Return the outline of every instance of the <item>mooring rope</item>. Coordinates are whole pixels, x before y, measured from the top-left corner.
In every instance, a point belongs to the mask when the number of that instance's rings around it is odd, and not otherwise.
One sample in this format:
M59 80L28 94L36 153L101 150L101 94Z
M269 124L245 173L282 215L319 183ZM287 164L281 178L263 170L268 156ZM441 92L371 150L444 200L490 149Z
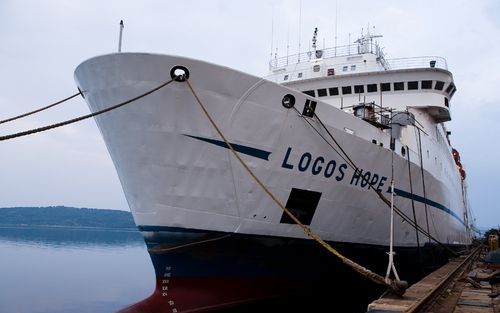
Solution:
M37 113L56 106L65 102L81 94L80 90L79 92L61 100L51 104L40 108L30 112L25 113L9 118L0 121L0 124L3 124L9 122L26 117L27 116Z
M368 183L369 189L373 190L386 205L390 207L393 206L394 210L401 218L423 234L427 236L454 256L458 256L458 254L433 236L419 225L415 223L400 209L382 194L382 192L375 189L368 181L364 176L365 175L360 175L362 180ZM314 115L320 124L337 146L342 152L344 156L343 156L335 149L329 144L334 150L340 156L356 171L359 171L359 169L331 133L326 126L317 115L315 112ZM316 130L317 133L319 133L306 119L302 116L311 127ZM326 141L326 140L322 135L321 137Z
M177 76L173 78L150 90L140 95L126 101L117 104L99 111L68 120L61 122L33 129L12 134L3 136L0 136L0 141L9 140L15 138L29 135L45 131L78 122L116 109L126 105L142 98L168 85L177 78Z
M347 258L322 239L309 228L299 221L276 197L264 184L248 166L234 149L231 143L227 139L210 114L205 107L188 79L185 80L194 97L212 126L223 140L232 153L249 174L272 200L303 230L305 234L311 237L322 246L338 258L345 264L349 266L359 273L376 283L387 286L396 294L403 294L407 286L396 281L392 280L386 282L384 277L377 274L357 263Z

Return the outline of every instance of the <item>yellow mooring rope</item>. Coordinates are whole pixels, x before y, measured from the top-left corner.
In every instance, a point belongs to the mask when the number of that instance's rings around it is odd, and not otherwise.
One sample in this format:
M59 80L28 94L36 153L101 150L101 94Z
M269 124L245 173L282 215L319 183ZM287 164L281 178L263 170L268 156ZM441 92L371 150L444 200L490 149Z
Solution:
M393 279L386 283L385 278L375 273L351 260L344 256L322 239L308 227L303 224L285 207L263 183L241 158L226 138L201 101L188 79L185 80L194 97L209 121L230 150L240 163L258 184L281 209L298 225L299 225L306 234L311 237L322 246L341 260L345 264L349 266L364 276L376 283L389 287L395 294L402 295L407 287L407 283L394 281Z

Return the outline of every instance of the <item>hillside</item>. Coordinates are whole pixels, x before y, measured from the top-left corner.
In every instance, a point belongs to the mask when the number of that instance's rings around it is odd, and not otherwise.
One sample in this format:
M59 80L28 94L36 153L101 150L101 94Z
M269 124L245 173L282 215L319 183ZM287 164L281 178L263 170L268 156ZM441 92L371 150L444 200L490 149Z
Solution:
M49 207L22 207L0 208L0 225L39 226L87 227L112 228L118 229L129 228L136 228L131 214L132 213L125 211L102 209L77 208L61 206L53 206Z

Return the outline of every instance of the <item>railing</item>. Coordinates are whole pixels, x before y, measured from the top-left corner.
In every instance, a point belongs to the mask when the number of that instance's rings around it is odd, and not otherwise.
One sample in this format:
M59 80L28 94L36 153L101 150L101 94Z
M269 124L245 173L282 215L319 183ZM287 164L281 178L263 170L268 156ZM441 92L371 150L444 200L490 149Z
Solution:
M324 60L337 57L360 55L366 53L370 53L376 55L381 66L387 70L424 68L438 68L448 70L447 62L444 58L437 56L430 56L403 58L388 59L386 60L379 46L375 43L365 43L361 45L358 44L342 46L320 50L291 55L284 57L276 58L270 61L269 66L271 72L285 68L290 65L306 63L316 59L322 59Z
M356 55L364 53L381 54L381 52L376 43L367 43L363 45L356 44L334 47L335 48L320 49L316 50L321 54L321 58L332 58L336 57L345 56ZM276 69L290 65L308 62L317 58L314 51L309 52L305 52L284 57L276 58L270 61L270 70Z
M421 57L403 58L390 59L386 60L386 65L387 63L388 70L407 69L424 68L438 68L448 70L447 61L443 57L433 56L425 56Z
M436 56L427 56L423 57L401 58L385 60L370 60L366 62L354 62L342 63L329 66L326 64L321 65L320 71L313 71L312 67L299 69L289 70L285 67L275 69L265 78L277 82L288 82L306 79L324 77L328 76L328 69L335 67L335 76L347 74L373 72L381 72L389 70L415 69L426 68L438 68L447 70L447 63L444 58ZM356 64L357 66L355 71L350 71L350 65ZM349 66L347 71L340 70L345 66Z

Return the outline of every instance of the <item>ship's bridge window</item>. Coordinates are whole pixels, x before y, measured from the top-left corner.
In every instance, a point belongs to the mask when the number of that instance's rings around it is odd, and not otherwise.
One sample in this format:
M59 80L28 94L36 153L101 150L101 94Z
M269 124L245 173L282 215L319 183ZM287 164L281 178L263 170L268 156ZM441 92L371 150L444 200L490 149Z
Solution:
M355 85L354 88L354 93L358 94L360 93L364 93L364 85Z
M394 89L395 91L400 90L404 90L404 82L395 82L394 85Z
M434 89L437 90L443 90L444 84L444 82L442 81L436 81L436 83Z
M454 88L454 84L452 83L450 83L448 87L447 87L445 91L446 93L450 93L453 88Z
M377 92L377 84L368 84L367 87L367 92Z
M300 78L302 78L303 73L301 72L299 73L298 73L297 77Z
M345 71L343 72L348 71L348 66L343 66L343 69L341 70Z
M308 91L303 91L303 93L310 96L315 97L315 90L306 90Z
M450 93L449 92L450 95L450 99L456 91L457 90L455 86L454 85Z
M342 93L343 95L350 94L352 93L352 89L351 86L343 86L342 89Z
M418 81L412 81L408 82L408 90L417 90L418 88Z
M319 72L320 70L320 65L314 65L313 68L313 72Z
M288 80L289 76L288 74L284 76L284 79L285 81Z
M356 65L351 65L351 71L357 70L356 69Z
M421 88L424 89L432 89L432 80L423 80L421 83Z
M339 91L338 87L331 87L330 89L329 87L329 92L330 96L335 96L339 95Z
M319 89L317 90L318 96L319 97L323 97L327 96L327 92L326 88L322 88L324 89Z
M390 83L383 83L379 84L381 85L381 91L391 91L391 87Z
M447 97L444 97L444 103L446 107L449 107L449 101Z

